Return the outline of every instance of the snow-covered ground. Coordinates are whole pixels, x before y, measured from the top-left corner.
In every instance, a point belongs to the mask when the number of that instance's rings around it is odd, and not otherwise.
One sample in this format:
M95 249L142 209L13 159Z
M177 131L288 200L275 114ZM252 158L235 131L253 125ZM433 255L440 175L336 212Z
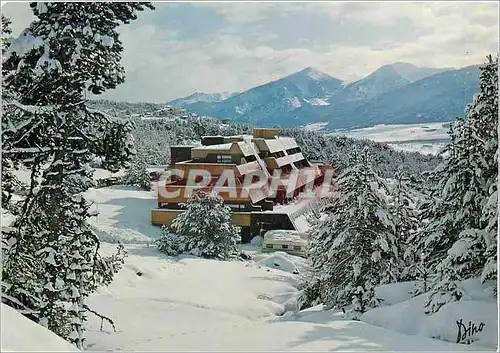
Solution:
M462 343L471 338L471 345L477 345L479 351L481 346L497 349L498 318L497 314L498 310L497 302L492 293L494 284L482 285L479 278L465 280L461 285L466 294L460 302L446 304L435 314L425 315L424 305L428 298L428 293L414 297L410 294L414 288L414 282L405 282L383 286L378 289L377 296L384 299L388 305L379 307L366 312L361 318L362 321L378 326L390 329L404 334L429 337L455 343L460 331L464 336L459 339ZM469 336L465 332L470 323L481 329L479 332L474 332ZM459 321L463 324L459 332Z
M118 332L113 332L111 327L105 323L103 332L99 331L100 319L90 316L88 338L90 349L101 350L335 350L468 350L473 347L434 340L419 332L419 336L409 335L366 323L346 320L337 312L312 310L297 312L297 282L307 265L304 259L283 253L261 254L258 246L247 244L241 246L255 257L250 261L225 262L188 257L169 258L158 252L152 244L127 244L128 256L124 267L110 286L99 290L88 300L91 307L114 319ZM116 237L130 233L150 237L156 237L158 229L149 225L149 208L154 207L155 192L138 191L131 187L115 186L88 191L87 197L95 201L100 213L98 225L102 231L108 231ZM390 289L380 288L381 295L388 299L386 304L395 304L408 297ZM113 251L114 244L103 244L104 251ZM127 243L133 241L133 237L126 236Z
M151 224L150 209L157 207L156 200L157 195L155 190L149 191L142 191L132 186L116 185L108 187L88 190L85 195L88 200L93 202L92 209L98 212L98 216L90 218L90 223L102 241L111 242L115 242L120 241L126 243L148 242L157 237L161 232L160 228L156 227Z
M424 154L436 155L443 151L443 150L447 143L441 142L416 142L398 143L389 143L388 145L393 148L397 150L405 151L410 152L418 152Z
M328 124L328 122L320 122L318 123L311 123L304 126L304 129L308 131L320 131L324 129Z
M420 297L406 300L413 283L381 288L376 292L391 305L367 312L361 321L345 320L338 311L325 311L318 307L298 312L296 299L299 276L305 272L307 260L284 253L261 253L258 245L242 244L244 250L254 256L253 260L227 262L195 258L191 256L167 257L159 252L153 244L141 243L158 235L160 230L150 225L149 212L155 205L155 192L140 191L132 187L113 186L87 191L86 196L101 214L91 222L103 240L102 249L104 253L113 252L117 245L109 243L124 239L128 254L124 266L109 287L101 288L89 298L88 303L91 308L113 319L116 325L116 333L106 321L101 332L101 320L89 313L87 339L90 350L169 351L252 351L403 350L449 351L466 350L494 350L496 346L491 338L496 322L491 299L483 298L476 293L474 299L477 303L468 303L467 313L476 312L484 316L463 315L462 307L446 309L439 319L425 319L419 314L415 317L418 326L411 326L415 309L406 312L397 305L409 306ZM487 325L483 331L489 333L475 345L460 345L430 338L434 336L449 340L458 316L464 320L481 320ZM34 328L25 326L25 320L12 321L5 317L2 309L2 337L13 337L10 342L18 342L20 335L30 336ZM39 338L34 334L39 350L57 350L48 339ZM30 350L33 346L5 345L2 340L2 348L9 350ZM445 332L441 337L435 332Z
M77 348L50 331L25 317L14 309L2 303L1 308L1 352L31 352L35 351L42 352L66 352L79 351Z
M437 154L446 144L449 139L448 132L449 122L439 122L441 123L414 124L376 125L372 127L344 131L340 131L329 133L333 135L343 135L354 138L367 139L377 142L383 142L387 143L393 148L402 150L427 154Z
M332 134L339 134L357 138L364 138L379 142L396 142L436 140L449 139L447 134L449 122L441 122L439 123L415 124L402 124L388 125L382 124L371 127L346 131L333 132Z
M259 254L253 262L224 262L187 257L167 258L152 247L131 244L126 246L129 253L126 264L109 287L101 289L89 299L90 306L115 320L117 332L107 325L100 331L100 320L90 317L88 340L91 350L191 351L229 351L384 350L472 350L472 346L458 345L419 336L409 336L362 322L343 319L338 312L311 310L296 312L295 296L297 276L281 269L291 269L283 264L295 263L300 270L304 260L285 254ZM104 249L109 252L113 247L107 243ZM291 311L284 314L285 308Z

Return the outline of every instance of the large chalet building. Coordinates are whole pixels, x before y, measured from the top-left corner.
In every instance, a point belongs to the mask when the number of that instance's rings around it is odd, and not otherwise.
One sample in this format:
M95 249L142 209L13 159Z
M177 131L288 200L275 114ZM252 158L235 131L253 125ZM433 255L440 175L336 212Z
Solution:
M242 241L248 241L252 233L256 234L269 229L295 229L293 222L283 206L305 190L314 192L320 186L324 187L325 174L328 169L333 174L332 166L325 164L314 164L308 161L293 138L279 136L279 129L253 129L253 135L231 136L203 136L200 147L186 146L171 146L171 163L167 169L167 178L160 180L158 187L158 208L151 210L151 220L154 225L169 225L176 216L183 210L180 204L186 202L189 197L189 189L193 190L192 182L202 182L203 176L196 176L195 180L190 180L190 173L201 171L209 176L201 188L205 191L216 190L232 210L232 223L242 228ZM249 188L249 181L256 184ZM169 176L169 171L177 171Z

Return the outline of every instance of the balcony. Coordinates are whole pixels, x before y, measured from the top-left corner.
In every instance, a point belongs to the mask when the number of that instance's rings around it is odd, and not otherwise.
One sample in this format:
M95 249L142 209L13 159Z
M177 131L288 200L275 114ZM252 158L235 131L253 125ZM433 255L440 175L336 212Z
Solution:
M300 161L305 159L302 153L299 153L301 152L291 155L286 155L282 157L277 158L273 157L268 157L264 159L265 162L268 168L272 170L275 169L281 168L283 166L287 165L292 164L295 162Z

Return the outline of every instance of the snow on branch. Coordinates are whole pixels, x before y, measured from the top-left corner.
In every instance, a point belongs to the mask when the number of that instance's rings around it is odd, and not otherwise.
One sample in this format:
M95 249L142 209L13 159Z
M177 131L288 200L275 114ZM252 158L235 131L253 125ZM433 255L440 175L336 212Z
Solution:
M84 308L91 313L97 316L102 319L101 320L100 331L104 330L103 329L103 324L104 320L108 321L111 325L113 328L114 332L117 332L116 329L114 322L111 318L105 316L89 308L88 305L84 305Z

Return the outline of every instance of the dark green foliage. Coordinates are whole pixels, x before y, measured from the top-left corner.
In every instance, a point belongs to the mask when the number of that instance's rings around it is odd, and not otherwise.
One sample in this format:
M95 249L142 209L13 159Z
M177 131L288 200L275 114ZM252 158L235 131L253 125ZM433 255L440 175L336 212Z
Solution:
M30 184L15 221L6 233L2 271L3 288L11 304L18 308L29 310L30 317L79 347L84 348L84 334L87 308L85 300L98 286L108 284L123 262L123 248L119 248L116 255L102 258L99 253L99 240L88 224L87 219L94 215L90 210L90 205L81 194L93 185L91 164L99 158L103 167L114 171L127 164L134 151L130 139L131 125L126 121L112 118L101 112L90 109L86 106L87 93L99 94L124 82L124 68L119 64L123 47L115 28L136 18L136 12L152 6L147 3L50 3L29 3L36 18L18 39L12 41L3 58L4 87L7 94L2 97L8 113L2 119L2 157L31 171ZM29 41L31 46L18 44Z
M171 227L176 236L174 236L165 231L157 243L160 250L170 255L174 255L178 253L188 253L208 258L228 259L235 257L238 253L237 240L239 236L239 228L234 226L230 222L230 208L223 205L223 199L216 193L206 193L202 191L195 191L185 205L186 211L178 215L172 223Z
M321 299L328 307L347 308L352 318L357 318L369 308L376 306L375 287L391 277L391 265L398 264L398 240L395 235L394 217L390 213L386 195L388 190L380 177L373 171L369 151L365 148L362 153L354 152L351 156L351 165L338 177L339 197L334 199L328 209L326 218L317 224L312 235L311 255L313 267L320 282Z
M450 131L451 141L447 149L448 155L442 165L433 172L433 178L439 181L427 196L428 200L422 204L420 213L423 229L412 240L415 245L415 252L422 256L423 266L430 271L432 292L427 307L430 312L436 312L443 305L451 301L460 300L463 294L458 282L469 278L481 277L482 281L497 280L497 260L496 256L498 215L497 202L498 156L497 152L498 144L497 130L498 124L498 58L488 57L488 61L481 68L480 91L467 108L467 119L457 118Z

